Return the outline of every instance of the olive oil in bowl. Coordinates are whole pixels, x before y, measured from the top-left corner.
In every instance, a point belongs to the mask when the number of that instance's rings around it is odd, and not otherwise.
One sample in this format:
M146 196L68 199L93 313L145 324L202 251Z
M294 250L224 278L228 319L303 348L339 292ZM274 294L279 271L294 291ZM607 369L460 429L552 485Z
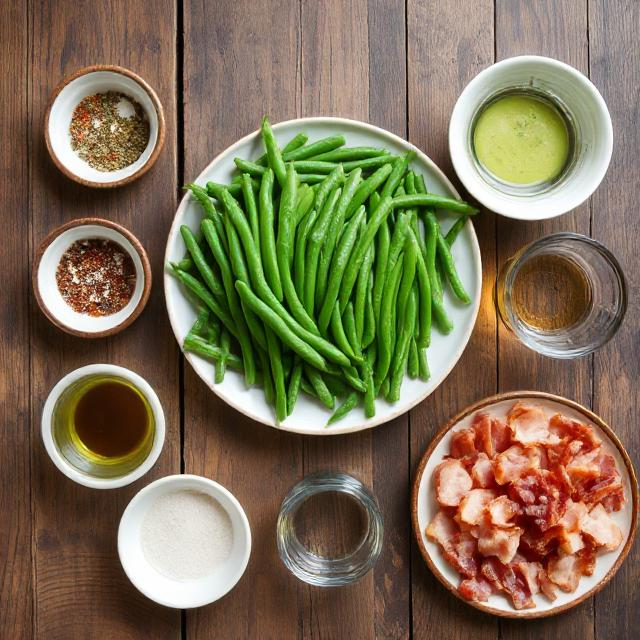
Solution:
M140 465L149 455L154 441L155 427L153 412L146 396L127 379L109 375L94 375L82 378L67 388L60 396L54 408L52 430L53 440L62 457L79 471L98 478L113 478L129 473Z

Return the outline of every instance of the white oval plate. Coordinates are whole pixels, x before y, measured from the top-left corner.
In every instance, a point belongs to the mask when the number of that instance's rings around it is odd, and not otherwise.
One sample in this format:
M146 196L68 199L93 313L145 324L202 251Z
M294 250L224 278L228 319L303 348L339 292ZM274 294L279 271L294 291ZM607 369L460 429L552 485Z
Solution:
M589 410L570 400L542 392L511 392L485 399L465 409L448 423L433 440L421 460L414 481L411 500L412 524L421 553L434 574L447 589L466 603L483 611L500 616L516 618L532 618L548 616L560 613L578 604L604 586L616 572L630 550L636 530L638 496L637 483L629 456L609 426ZM618 470L622 477L626 499L623 508L611 515L623 533L623 542L616 551L598 553L594 575L583 576L576 591L570 594L557 589L557 598L553 603L540 594L533 597L536 609L516 610L505 596L498 594L491 595L487 603L467 601L458 594L457 588L461 577L443 558L438 544L428 539L425 534L425 530L440 508L436 500L433 473L436 467L448 453L453 432L470 426L473 417L480 409L503 419L516 401L521 399L537 404L550 416L559 412L569 417L586 423L593 427L602 440L602 447L614 457Z
M449 373L460 357L469 339L478 313L481 291L481 258L475 230L469 221L452 249L460 277L474 302L466 306L457 303L449 293L445 294L445 305L455 327L447 337L433 330L432 343L427 352L432 378L427 382L405 378L399 402L390 404L382 400L376 400L376 416L366 420L362 407L358 407L335 425L324 428L331 412L301 392L293 414L277 426L272 409L265 401L262 389L258 387L247 388L241 374L229 370L222 384L214 384L214 367L212 363L194 354L185 353L186 358L203 381L222 399L237 410L258 422L292 432L317 435L333 435L358 431L384 423L406 412L433 392ZM411 167L424 175L427 186L434 193L459 198L458 193L439 168L421 151L401 138L370 124L340 118L319 117L293 120L277 124L272 128L281 147L298 132L305 132L311 141L331 135L344 134L348 146L364 146L385 147L395 154L402 154L412 149L417 154ZM194 182L203 185L209 180L228 184L235 173L234 157L254 159L263 153L260 135L257 131L240 140L216 157ZM180 345L196 319L196 309L174 277L167 272L164 279L166 304L173 331ZM185 249L179 230L184 223L196 231L202 216L200 206L187 193L180 203L168 237L164 264L184 258ZM440 218L445 233L456 217L444 215Z

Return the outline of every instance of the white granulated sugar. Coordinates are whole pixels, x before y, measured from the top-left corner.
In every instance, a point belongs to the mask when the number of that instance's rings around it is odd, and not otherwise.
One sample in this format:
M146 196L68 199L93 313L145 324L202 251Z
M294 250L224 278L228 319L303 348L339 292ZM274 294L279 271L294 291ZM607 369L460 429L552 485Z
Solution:
M154 501L144 517L141 529L141 541L143 552L147 560L158 572L174 580L187 580L200 578L212 574L230 555L233 539L233 528L229 515L216 499L202 492L182 490L162 495Z

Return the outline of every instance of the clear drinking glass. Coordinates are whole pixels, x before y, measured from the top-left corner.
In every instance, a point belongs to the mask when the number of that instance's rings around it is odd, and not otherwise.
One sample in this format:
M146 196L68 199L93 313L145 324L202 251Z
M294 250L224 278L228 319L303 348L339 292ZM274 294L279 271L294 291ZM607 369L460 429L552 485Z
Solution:
M345 585L356 581L367 573L375 564L381 552L383 537L383 519L375 499L358 480L346 474L337 472L323 472L310 475L294 486L282 503L277 523L277 543L280 557L289 570L300 579L310 584L325 587ZM339 494L352 500L360 511L362 518L362 534L358 542L350 549L336 557L328 557L315 552L300 540L297 518L307 501L320 494Z
M619 263L609 250L600 243L584 235L566 232L546 236L526 246L504 264L497 278L495 292L496 304L502 321L526 346L546 356L567 359L586 355L601 347L615 334L621 323L627 308L627 294L625 280Z

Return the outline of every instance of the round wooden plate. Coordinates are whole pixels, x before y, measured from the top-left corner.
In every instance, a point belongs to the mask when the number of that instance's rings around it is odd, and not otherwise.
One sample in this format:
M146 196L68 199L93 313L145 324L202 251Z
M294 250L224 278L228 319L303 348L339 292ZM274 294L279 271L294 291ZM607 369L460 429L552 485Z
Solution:
M413 482L411 498L411 514L413 530L422 556L435 576L451 593L473 607L497 616L522 619L543 617L561 613L580 603L598 591L612 578L623 562L632 546L638 519L638 488L636 476L629 456L613 431L601 418L586 408L568 399L548 393L532 391L508 392L486 398L466 408L448 422L432 441L421 459ZM435 468L449 451L452 431L468 427L476 411L486 410L495 415L505 414L517 400L531 401L550 414L558 412L591 425L602 439L602 447L613 456L622 478L626 501L621 511L610 514L623 533L623 542L617 550L598 554L595 571L591 577L582 577L576 592L568 593L558 590L558 598L553 603L541 595L534 596L536 609L516 610L505 596L493 594L486 603L467 601L456 591L461 577L443 558L438 544L426 538L425 529L439 509L435 496L433 473Z

